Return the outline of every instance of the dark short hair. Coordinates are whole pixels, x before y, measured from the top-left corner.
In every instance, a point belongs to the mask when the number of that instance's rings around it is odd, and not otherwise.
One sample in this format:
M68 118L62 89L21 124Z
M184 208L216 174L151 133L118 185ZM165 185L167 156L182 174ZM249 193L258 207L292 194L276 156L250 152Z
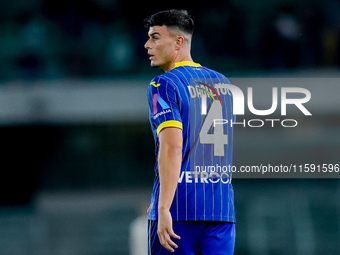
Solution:
M149 29L150 27L155 26L162 26L164 25L171 28L171 27L176 28L182 31L191 35L193 34L194 24L193 20L191 18L186 10L182 10L172 9L171 10L161 11L154 14L144 20L145 27Z

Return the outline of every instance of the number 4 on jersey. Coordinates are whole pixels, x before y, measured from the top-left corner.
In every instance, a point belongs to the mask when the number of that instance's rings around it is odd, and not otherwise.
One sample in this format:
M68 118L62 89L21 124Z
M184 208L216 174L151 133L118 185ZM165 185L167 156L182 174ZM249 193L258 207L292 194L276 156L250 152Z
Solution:
M228 135L224 134L224 130L223 125L214 125L214 119L223 119L222 108L221 104L217 103L215 101L212 103L208 113L205 118L199 135L201 145L202 144L214 144L214 156L224 156L225 152L224 149L224 145L228 143ZM202 95L202 111L206 106L206 99L207 95ZM213 133L208 133L211 128L213 124Z

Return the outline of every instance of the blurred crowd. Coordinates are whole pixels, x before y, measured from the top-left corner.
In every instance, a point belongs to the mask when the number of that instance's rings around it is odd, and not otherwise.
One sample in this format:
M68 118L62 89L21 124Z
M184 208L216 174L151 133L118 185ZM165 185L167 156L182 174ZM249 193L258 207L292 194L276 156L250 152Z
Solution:
M143 45L147 39L147 32L143 26L143 19L156 11L176 7L188 9L196 23L193 46L193 56L203 63L217 63L223 67L224 62L238 69L278 69L301 68L340 67L340 0L331 0L319 1L313 0L289 1L285 4L275 1L266 2L226 0L197 1L190 3L171 2L171 7L169 3L133 2L118 0L34 0L26 1L12 0L2 4L0 11L0 79L50 79L66 77L94 77L121 74L142 73L149 65Z

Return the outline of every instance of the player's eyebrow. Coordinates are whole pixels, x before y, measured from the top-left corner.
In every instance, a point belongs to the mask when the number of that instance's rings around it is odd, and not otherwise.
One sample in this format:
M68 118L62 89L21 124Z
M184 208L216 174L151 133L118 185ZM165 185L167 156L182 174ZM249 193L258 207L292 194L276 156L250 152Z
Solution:
M149 37L154 37L152 36L159 35L160 37L160 33L156 32L152 32L154 33L149 34Z

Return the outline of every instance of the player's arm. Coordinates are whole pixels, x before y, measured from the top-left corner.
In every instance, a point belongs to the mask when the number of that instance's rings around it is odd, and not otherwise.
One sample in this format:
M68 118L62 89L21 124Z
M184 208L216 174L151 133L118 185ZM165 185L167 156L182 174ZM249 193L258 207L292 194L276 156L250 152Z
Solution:
M168 250L173 252L177 245L171 240L170 236L179 240L180 237L173 232L172 224L172 220L170 212L170 208L175 194L180 173L182 160L182 147L183 145L182 130L174 127L169 127L163 129L159 134L159 144L158 165L159 169L160 191L159 195L158 218L158 229L157 233L161 244Z

